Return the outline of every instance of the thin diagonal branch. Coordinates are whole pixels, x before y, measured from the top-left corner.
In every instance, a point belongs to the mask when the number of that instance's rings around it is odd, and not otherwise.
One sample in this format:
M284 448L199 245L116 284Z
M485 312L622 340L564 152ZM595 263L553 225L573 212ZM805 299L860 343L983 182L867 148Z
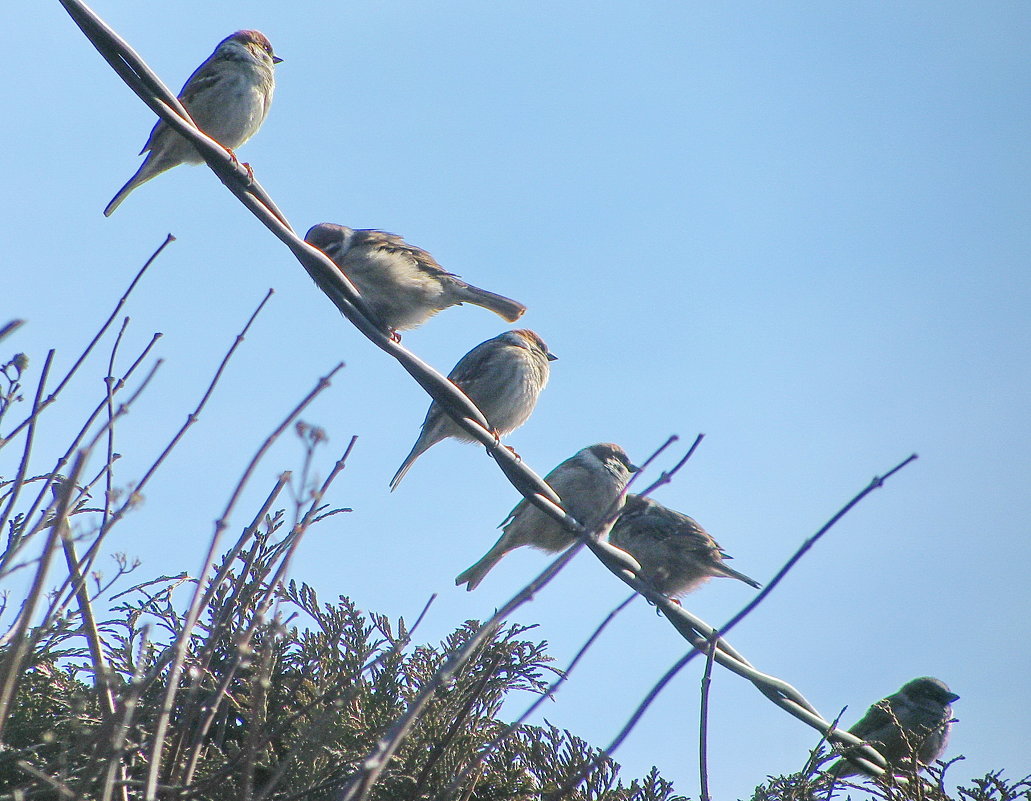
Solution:
M31 421L18 471L12 483L9 499L0 518L0 535L5 528L19 496L29 465L36 424L36 417L41 406L41 399L53 360L54 351L50 350L47 354L37 387L30 415ZM11 551L16 534L12 531L9 538L7 551ZM3 564L8 561L6 554L4 559L0 561L0 575L3 571Z
M232 356L245 339L250 327L275 292L270 288L235 339L223 358L206 390L194 411L189 414L186 421L166 447L137 484L136 493L140 492L153 476L165 459L196 421L213 393ZM109 522L108 529L119 519L128 506L124 504Z
M113 474L113 464L115 460L114 447L114 426L110 425L108 430L107 443L107 458L105 464L105 486L104 509L101 524L102 531L110 518L111 512L114 479ZM122 338L128 326L130 318L126 317L112 347L109 359L107 375L105 379L108 388L107 409L109 421L113 419L114 411L113 393L115 361Z
M35 420L43 410L55 401L57 397L75 374L109 327L127 301L129 296L141 279L143 275L160 254L175 238L172 234L168 234L165 240L153 253L137 273L109 316L74 364L52 393L24 420L19 424L5 437L0 437L0 449L4 446L24 428Z
M20 319L14 319L0 327L0 340L2 340L14 332L23 325L25 321Z

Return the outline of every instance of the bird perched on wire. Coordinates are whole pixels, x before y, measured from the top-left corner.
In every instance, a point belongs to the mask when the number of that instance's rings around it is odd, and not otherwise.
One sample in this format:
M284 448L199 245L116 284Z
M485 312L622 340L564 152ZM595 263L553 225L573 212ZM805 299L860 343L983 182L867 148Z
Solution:
M356 229L330 223L321 223L310 228L304 238L308 243L322 250L345 273L382 323L393 333L418 327L435 314L452 306L468 303L490 310L509 322L517 320L527 310L524 305L508 298L465 283L455 275L444 270L428 252L409 244L401 236L373 229Z
M730 558L713 538L693 518L668 508L652 499L630 494L620 515L609 534L608 542L633 555L643 568L638 577L648 582L659 592L674 599L692 591L713 577L719 576L735 578L755 588L760 588L760 584L748 576L729 567L724 561Z
M274 52L268 39L258 30L240 30L225 38L188 79L178 96L200 130L232 152L256 133L267 116L275 88L274 65L282 61ZM156 123L141 153L149 154L135 174L119 191L103 211L109 217L131 191L141 184L182 163L197 164L204 160L192 143L180 135L162 119Z
M632 473L638 470L621 447L611 443L600 443L584 448L560 464L545 477L545 482L560 496L564 510L589 530L601 522L614 503L622 501L621 495ZM456 578L456 585L468 584L467 590L473 590L504 555L516 548L526 545L548 552L558 552L574 544L577 537L524 498L509 514L501 526L503 534L486 555Z
M932 763L941 756L947 745L951 727L952 713L951 703L959 699L942 680L930 677L920 677L907 682L898 692L873 704L866 713L849 731L875 748L885 759L894 773L913 773ZM829 773L836 778L851 776L861 772L860 768L842 758L830 768Z
M518 429L529 418L550 375L550 362L556 359L539 335L529 329L519 329L506 332L478 345L461 358L448 376L468 397L483 414L498 438ZM449 437L468 442L477 441L463 429L434 400L429 407L416 443L390 482L391 490L395 489L418 457L435 444Z

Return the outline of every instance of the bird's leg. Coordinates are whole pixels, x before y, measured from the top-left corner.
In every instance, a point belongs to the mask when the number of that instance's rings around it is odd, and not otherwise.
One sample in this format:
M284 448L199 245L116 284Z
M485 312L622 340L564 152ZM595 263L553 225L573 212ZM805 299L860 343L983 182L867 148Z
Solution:
M493 437L493 444L487 447L487 452L492 456L498 448L502 446L500 438L500 434L497 429L492 427L490 430ZM514 448L505 444L504 447L512 453L516 460L521 461L521 458Z
M248 185L253 184L254 180L254 175L253 170L250 164L246 162L240 162L233 149L228 147L223 146L230 158L234 166L242 167L246 170L247 176L247 181Z
M517 451L512 446L506 445L504 447L509 450L517 462L521 462L521 458ZM494 430L495 443L495 447L500 444L500 436L496 430Z
M677 606L682 608L682 604L679 599L666 596L669 601ZM662 610L656 603L656 613L658 616L662 616ZM648 601L649 605L653 602Z

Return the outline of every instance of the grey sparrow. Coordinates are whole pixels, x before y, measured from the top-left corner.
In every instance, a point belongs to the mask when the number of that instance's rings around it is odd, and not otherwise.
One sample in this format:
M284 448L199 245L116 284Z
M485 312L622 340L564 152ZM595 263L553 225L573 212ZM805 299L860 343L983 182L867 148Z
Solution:
M939 758L947 746L951 726L952 712L951 703L959 699L942 680L930 677L920 677L907 682L898 692L873 704L862 718L849 731L878 750L896 773L913 773L915 759L920 769ZM829 773L837 778L860 774L860 769L845 759L841 759L832 766Z
M539 335L528 329L508 331L478 345L461 358L448 376L481 411L498 438L517 429L529 418L550 375L550 362L556 359ZM429 407L416 443L390 482L391 490L395 489L417 458L435 444L449 437L468 442L477 441L456 424L438 403L434 402Z
M231 152L256 133L267 116L275 88L274 65L282 61L274 52L268 39L258 30L240 30L225 38L188 79L178 96L198 127ZM158 120L140 154L148 153L146 159L137 171L108 204L103 212L108 217L136 187L162 173L183 163L196 164L204 161L194 145L173 130L164 120Z
M468 303L490 310L510 322L517 320L526 310L525 306L513 300L468 284L442 268L427 251L409 244L401 236L373 229L356 229L330 223L322 223L311 227L305 236L306 241L325 252L343 271L355 286L384 326L394 332L415 329L437 313L452 306Z
M560 497L564 509L589 530L602 521L614 502L619 502L632 473L638 470L621 447L611 443L600 443L584 448L560 464L545 477L545 481ZM456 578L456 585L466 584L469 591L474 590L491 569L510 551L526 545L548 552L558 552L574 544L577 537L524 498L509 514L500 526L504 533L486 555Z
M689 516L671 509L652 499L630 494L620 515L607 538L610 543L634 556L643 569L638 577L648 582L660 593L675 598L694 590L713 577L719 576L735 578L755 588L762 586L753 579L729 567L724 561L730 558L708 532Z

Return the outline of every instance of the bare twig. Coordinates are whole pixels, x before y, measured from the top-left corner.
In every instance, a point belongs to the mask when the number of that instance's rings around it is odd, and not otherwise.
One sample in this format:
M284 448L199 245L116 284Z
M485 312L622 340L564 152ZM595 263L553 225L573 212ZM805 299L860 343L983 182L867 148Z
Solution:
M116 712L115 700L111 685L111 672L104 654L101 638L85 581L86 565L80 566L70 528L66 520L59 532L71 580L77 597L83 632L88 644L102 712L106 721L113 724ZM105 463L105 473L107 477L103 521L107 519L110 513L112 482L112 467L114 459L114 428L117 415L115 410L113 393L115 384L113 373L114 363L118 348L129 322L126 316L116 337L110 355L105 383L107 388L106 406L107 410L107 457ZM127 799L127 790L122 784L121 789L122 797ZM119 766L120 778L124 779L124 766Z
M245 339L247 332L274 292L270 289L258 305L232 343L218 366L212 379L197 405L180 428L137 483L133 491L113 514L106 513L104 521L98 534L82 561L84 565L91 563L98 551L101 543L113 526L123 518L168 456L182 440L187 432L198 419L214 391L232 356ZM116 386L121 387L127 377L142 359L142 354Z
M129 286L119 300L114 309L98 331L92 340L54 391L24 420L19 424L5 437L0 437L0 449L26 426L33 422L43 410L53 402L75 374L111 324L146 271L168 244L176 239L169 233L165 240L154 252L135 276Z
M14 319L0 327L0 340L4 339L23 325L25 321L20 319Z
M230 360L235 351L244 340L252 324L274 293L270 288L235 339L223 358L205 392L194 411L189 414L186 421L159 456L140 480L135 491L139 494L169 454L181 440L189 428L196 422L211 396ZM124 504L113 517L109 523L108 528L119 519L126 509Z
M49 373L54 355L54 351L50 350L47 354L37 387L30 415L31 422L28 431L22 457L18 467L18 471L13 481L8 501L0 518L0 536L5 528L15 506L28 469L36 425L36 416L41 406L41 399ZM13 552L16 539L23 539L23 536L16 536L13 530L8 539L7 552ZM0 562L0 575L3 574L3 565L9 561L6 552L4 557Z
M496 745L530 717L546 700L550 699L554 700L554 696L560 688L568 679L581 660L611 622L640 595L633 593L608 613L577 652L574 657L552 684L511 724L488 746Z
M227 351L200 401L174 436L137 483L134 489L114 513L105 515L105 520L93 542L82 560L81 565L89 565L95 557L103 540L114 525L120 521L134 504L158 469L196 421L213 393L230 359L244 339L250 327L273 293L270 289L250 317ZM161 334L156 334L149 344L114 387L109 386L108 395L94 411L73 444L77 444L88 428L108 403L109 393L118 391L147 354ZM99 433L105 433L119 415L115 415ZM64 461L60 460L52 473L57 473ZM129 404L123 404L123 409Z
M40 627L45 627L57 612L65 606L60 600L68 588L72 586L71 598L78 587L70 572L58 590L53 593L53 601L43 616ZM55 536L56 527L60 521L59 515L56 511L53 516L47 512L56 507L60 506L62 495L58 494L53 503L43 510L40 521L30 534L44 528L51 528L51 539ZM140 385L126 403L122 404L114 415L115 420L124 414L146 388L161 364L160 359L140 383ZM0 637L0 646L14 638L22 636L21 628L25 620L22 615L31 613L30 605L27 601L22 607L18 617L8 633ZM83 448L80 453L91 454L98 440L104 433L107 424L104 425L87 447ZM44 491L61 478L55 471L44 476ZM49 559L53 545L46 545L41 556L34 561L38 564ZM69 501L67 514L73 513L74 501ZM76 439L76 443L85 432L85 428ZM19 546L25 543L26 537L19 542ZM17 565L7 571L18 569ZM69 492L75 491L74 485ZM6 553L5 558L10 556Z
M105 379L108 389L107 406L108 418L111 423L108 428L107 447L107 458L105 464L105 486L104 509L101 525L102 531L107 524L111 514L113 487L113 464L115 459L114 448L114 428L113 424L114 408L113 398L114 374L114 367L118 349L129 322L130 318L126 317L112 347L109 359L107 375Z
M709 696L711 684L711 676L717 641L719 640L719 632L715 629L709 639L707 656L701 684L700 720L699 727L699 762L700 784L700 801L712 801L709 793L707 748Z

